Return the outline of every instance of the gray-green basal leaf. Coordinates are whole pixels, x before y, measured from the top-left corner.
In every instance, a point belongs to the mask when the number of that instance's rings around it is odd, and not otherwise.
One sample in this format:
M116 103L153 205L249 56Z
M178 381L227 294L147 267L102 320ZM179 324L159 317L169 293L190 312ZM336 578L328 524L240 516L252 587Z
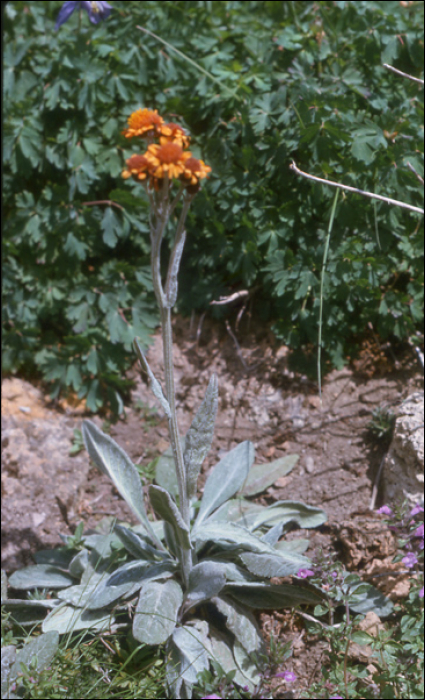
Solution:
M191 549L191 545L189 529L183 519L176 504L168 492L161 487L151 484L149 488L149 493L151 504L156 513L173 528L174 534L180 546L184 549Z
M60 634L64 634L85 629L89 629L96 632L107 630L114 623L115 619L111 613L103 611L91 611L74 607L65 603L59 606L50 613L45 619L42 624L42 629L44 633L55 629Z
M82 426L82 433L85 445L90 457L102 473L106 474L112 481L120 494L151 535L156 543L163 547L156 539L146 514L144 503L143 492L139 475L131 460L125 452L110 436L106 435L92 422L84 419Z
M246 480L241 490L241 494L246 497L253 496L262 492L268 488L280 478L290 473L299 459L299 455L293 454L283 456L272 462L253 466L250 471Z
M245 481L254 460L255 455L253 443L246 441L240 444L228 453L223 458L212 470L209 475L206 482L202 498L201 505L195 525L197 531L200 526L208 517L212 513L235 494L242 486Z
M266 649L257 623L253 615L229 597L220 596L211 600L218 610L218 611L224 615L226 619L226 626L232 632L248 654L255 652L262 655L266 655Z
M183 680L190 684L195 684L197 680L197 674L208 668L209 664L209 656L206 648L206 640L207 626L204 621L201 630L189 625L179 627L174 630L170 643L171 659L175 666L175 670L168 673L169 682L173 683L173 677L180 675Z
M14 588L27 590L35 588L64 588L73 584L75 580L69 574L53 566L41 564L43 565L34 565L26 567L15 572L9 577L9 585Z
M287 524L292 522L303 528L313 528L322 525L327 519L326 513L323 509L305 504L297 501L278 501L264 509L264 512L258 513L251 526L253 530L263 525L272 526L281 523Z
M153 581L143 585L134 615L133 626L133 635L138 641L150 645L156 645L166 642L175 628L179 610L183 600L183 591L177 581L171 579L163 582Z
M149 581L168 578L173 575L175 569L175 565L172 561L155 564L148 561L136 561L127 562L110 575L102 580L93 591L87 602L87 609L99 609L106 606L123 597L129 597L135 594L143 585Z
M210 561L202 561L191 569L189 577L189 584L188 591L185 598L185 609L218 595L226 583L225 567L217 563Z

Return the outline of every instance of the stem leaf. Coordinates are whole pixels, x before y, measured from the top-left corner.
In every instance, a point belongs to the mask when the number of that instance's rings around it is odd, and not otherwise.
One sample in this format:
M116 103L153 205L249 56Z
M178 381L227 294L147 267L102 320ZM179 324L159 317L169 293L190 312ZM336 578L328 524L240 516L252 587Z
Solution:
M167 283L165 291L166 305L168 308L172 308L176 302L178 290L178 283L177 278L186 237L186 232L183 231L173 250L171 263L168 275Z
M184 460L186 473L188 498L192 498L196 495L198 478L202 464L211 446L214 431L214 427L218 404L218 384L217 377L214 373L211 378L206 391L205 396L194 418L191 426L186 436L184 455Z
M134 342L134 346L135 348L143 369L145 370L148 375L150 383L150 387L152 391L155 396L160 402L163 409L168 419L172 418L171 417L171 413L170 406L168 401L165 397L161 386L159 382L155 377L152 371L149 366L139 343L135 337Z

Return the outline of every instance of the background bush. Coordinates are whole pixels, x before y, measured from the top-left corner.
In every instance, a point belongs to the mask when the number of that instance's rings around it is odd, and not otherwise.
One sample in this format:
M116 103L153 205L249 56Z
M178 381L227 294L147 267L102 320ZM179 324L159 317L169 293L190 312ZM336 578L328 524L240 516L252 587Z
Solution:
M122 410L122 396L128 384L122 375L134 360L131 343L135 334L146 344L157 319L150 277L147 205L142 187L119 178L126 157L143 149L121 136L131 112L141 107L157 108L160 114L185 126L192 135L192 152L212 166L213 174L193 202L188 222L188 241L181 275L179 311L213 309L214 314L235 313L230 307L209 307L209 301L241 289L250 289L250 308L258 319L273 320L277 338L295 348L317 341L320 270L334 190L296 177L288 168L292 158L305 171L421 206L421 184L407 165L407 161L423 176L423 87L381 67L384 61L418 77L423 75L423 2L166 2L113 2L110 18L94 27L84 12L76 12L56 33L54 26L62 2L9 2L4 13L4 59L3 282L4 316L3 369L7 372L39 372L51 385L52 396L71 386L94 412L106 402L116 411ZM325 288L323 340L326 358L340 367L354 337L370 323L382 338L406 338L423 326L423 230L420 216L349 194L340 200L331 239ZM170 45L137 28L139 24Z

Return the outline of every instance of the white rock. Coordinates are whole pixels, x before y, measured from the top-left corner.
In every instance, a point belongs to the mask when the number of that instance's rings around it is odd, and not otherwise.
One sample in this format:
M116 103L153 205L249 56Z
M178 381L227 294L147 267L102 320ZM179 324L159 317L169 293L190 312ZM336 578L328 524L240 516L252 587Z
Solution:
M394 429L394 434L386 460L383 477L385 503L393 504L407 498L410 505L415 505L419 500L423 500L424 474L424 391L419 391L409 396L400 406Z

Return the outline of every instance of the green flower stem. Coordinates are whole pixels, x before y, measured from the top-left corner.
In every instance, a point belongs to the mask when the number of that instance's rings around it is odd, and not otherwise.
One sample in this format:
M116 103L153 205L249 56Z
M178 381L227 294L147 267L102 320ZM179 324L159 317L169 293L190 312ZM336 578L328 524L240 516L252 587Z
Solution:
M184 234L184 226L187 213L192 197L188 196L184 199L183 207L177 227L174 246L171 254L167 278L166 293L164 293L161 277L161 245L166 225L177 200L170 207L168 203L169 187L167 179L163 184L163 188L155 202L156 224L151 226L151 263L153 284L160 312L162 329L165 382L166 395L170 408L169 428L170 440L174 458L179 492L179 509L185 523L190 527L190 506L187 491L183 454L177 421L175 395L171 309L169 301L169 295L173 282L178 272L179 260L176 261L179 245ZM183 575L186 584L188 583L189 575L192 565L192 556L191 551L182 549L180 553Z
M180 505L180 512L185 523L190 527L190 514L189 501L187 495L185 472L183 454L177 422L176 412L173 359L172 331L171 320L171 309L166 307L161 308L161 317L165 374L166 394L170 406L171 416L169 423L170 442L172 447L178 482ZM188 584L189 574L192 567L192 558L191 551L181 549L181 559L183 575L186 585Z

